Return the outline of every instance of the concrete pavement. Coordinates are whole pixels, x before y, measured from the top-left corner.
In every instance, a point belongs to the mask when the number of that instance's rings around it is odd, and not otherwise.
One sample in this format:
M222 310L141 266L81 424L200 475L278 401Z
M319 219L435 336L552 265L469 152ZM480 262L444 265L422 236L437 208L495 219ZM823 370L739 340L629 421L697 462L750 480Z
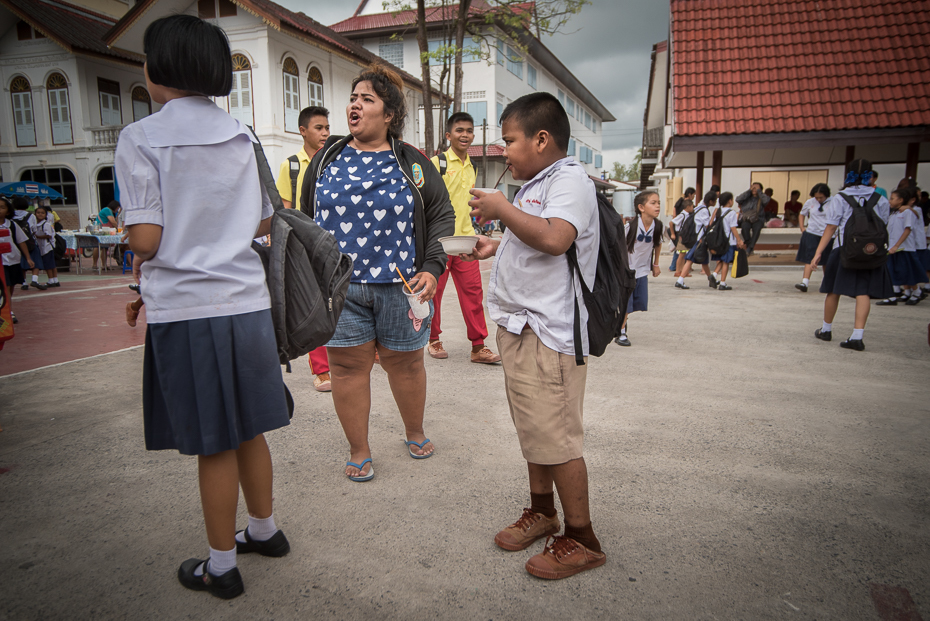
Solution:
M700 275L690 279L691 291L676 291L668 274L650 282L650 311L630 319L631 348L612 347L604 357L590 360L586 405L586 448L594 526L609 557L606 566L556 583L526 575L522 564L543 545L512 554L496 548L491 539L529 504L525 469L507 409L501 369L470 364L468 344L451 283L446 292L443 337L449 360L426 360L429 377L426 430L438 449L434 458L417 462L406 456L401 422L383 371L373 370L372 445L377 476L367 484L349 483L341 473L349 452L328 394L315 393L305 359L285 378L298 403L293 425L268 435L275 466L276 518L292 543L292 554L282 559L239 556L247 593L230 603L180 587L174 575L181 560L206 554L194 458L144 450L141 423L141 348L0 379L0 619L316 619L930 619L930 407L928 397L930 299L916 307L873 308L862 354L838 348L852 329L852 302L842 301L833 343L816 341L823 296L796 292L797 270L758 270L726 292L710 290Z

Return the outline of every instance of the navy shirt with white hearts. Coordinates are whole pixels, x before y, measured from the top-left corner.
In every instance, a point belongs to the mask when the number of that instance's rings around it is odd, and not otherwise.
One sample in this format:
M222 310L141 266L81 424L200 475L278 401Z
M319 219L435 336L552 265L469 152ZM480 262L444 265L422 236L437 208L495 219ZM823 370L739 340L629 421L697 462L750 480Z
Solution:
M316 185L316 223L335 236L342 252L353 257L354 267L350 281L356 283L401 283L395 267L408 279L415 274L413 228L414 207L412 193L392 151L368 152L346 147L338 157L322 171Z

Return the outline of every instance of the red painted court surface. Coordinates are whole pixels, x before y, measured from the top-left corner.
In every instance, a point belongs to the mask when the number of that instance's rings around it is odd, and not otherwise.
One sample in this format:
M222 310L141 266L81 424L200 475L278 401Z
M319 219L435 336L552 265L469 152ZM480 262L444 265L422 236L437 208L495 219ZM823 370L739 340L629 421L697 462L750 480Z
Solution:
M17 286L13 299L13 310L19 320L13 339L4 343L0 356L0 376L107 353L143 344L145 333L144 309L135 328L129 327L125 320L125 305L139 296L127 287L133 282L131 275L112 277L94 277L62 281L62 287L45 291L34 290L22 291Z

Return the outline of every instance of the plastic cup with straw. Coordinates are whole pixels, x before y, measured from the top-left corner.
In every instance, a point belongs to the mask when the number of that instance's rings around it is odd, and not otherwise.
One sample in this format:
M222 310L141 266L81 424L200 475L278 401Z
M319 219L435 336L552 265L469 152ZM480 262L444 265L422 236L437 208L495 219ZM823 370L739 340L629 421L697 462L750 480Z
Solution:
M419 294L415 294L401 272L399 268L395 266L395 269L403 282L406 289L404 293L412 310L413 314L416 319L424 319L429 316L430 312L429 302L421 302L419 298Z

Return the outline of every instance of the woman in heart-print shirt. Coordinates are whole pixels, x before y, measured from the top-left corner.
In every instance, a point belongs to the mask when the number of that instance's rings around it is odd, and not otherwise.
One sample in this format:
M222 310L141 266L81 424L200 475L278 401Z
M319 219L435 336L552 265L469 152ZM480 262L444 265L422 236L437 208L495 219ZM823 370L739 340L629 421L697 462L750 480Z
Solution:
M427 343L432 315L432 298L447 258L437 239L454 233L454 213L442 179L426 157L411 146L399 141L407 112L400 78L382 65L373 65L355 79L346 114L351 135L331 138L314 157L304 181L301 210L313 214L317 223L335 237L342 251L352 257L354 266L345 303L335 334L327 344L332 380L332 395L336 411L349 442L350 456L344 471L352 481L368 481L374 476L368 431L371 402L370 377L377 350L404 423L408 454L417 460L432 456L434 448L423 429L426 383L423 349ZM401 275L421 301L430 304L430 315L425 319L415 319L406 296Z

